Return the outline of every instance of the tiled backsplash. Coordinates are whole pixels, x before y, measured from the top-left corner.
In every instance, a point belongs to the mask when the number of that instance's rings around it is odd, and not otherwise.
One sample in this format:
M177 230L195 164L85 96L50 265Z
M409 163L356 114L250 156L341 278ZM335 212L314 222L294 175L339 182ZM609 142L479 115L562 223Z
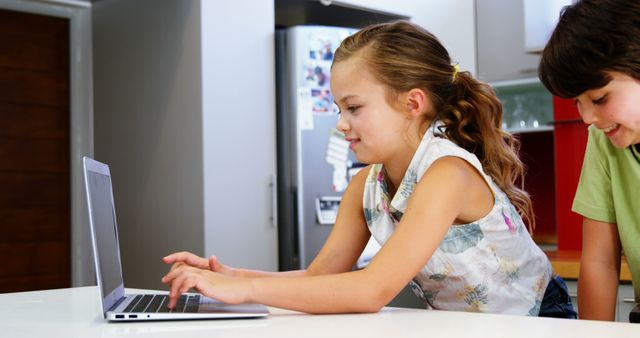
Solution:
M503 128L513 132L525 132L552 129L553 113L552 96L540 82L536 80L516 82L511 83L493 84L499 98L503 105Z

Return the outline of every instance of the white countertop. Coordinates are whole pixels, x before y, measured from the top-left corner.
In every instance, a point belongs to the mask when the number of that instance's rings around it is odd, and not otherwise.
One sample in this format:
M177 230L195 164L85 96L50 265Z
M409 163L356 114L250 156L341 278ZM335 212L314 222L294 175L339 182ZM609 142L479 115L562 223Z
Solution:
M366 338L385 337L506 337L510 338L519 337L546 338L551 337L596 337L601 338L640 337L640 324L616 323L485 314L393 308L384 308L380 313L372 314L313 315L273 308L269 317L256 319L109 323L102 318L97 287L75 288L17 293L0 294L0 336L13 338L30 337L167 337L175 338L204 337L252 337L280 338L293 337L321 337L325 338L344 337Z

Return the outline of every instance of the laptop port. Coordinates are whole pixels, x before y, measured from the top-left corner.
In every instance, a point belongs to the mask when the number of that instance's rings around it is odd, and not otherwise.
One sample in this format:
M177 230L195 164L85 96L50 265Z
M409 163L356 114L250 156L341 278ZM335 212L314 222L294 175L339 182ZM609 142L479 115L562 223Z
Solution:
M116 314L115 317L117 319L123 319L126 317L122 314Z
M137 318L137 315L129 315L129 318Z

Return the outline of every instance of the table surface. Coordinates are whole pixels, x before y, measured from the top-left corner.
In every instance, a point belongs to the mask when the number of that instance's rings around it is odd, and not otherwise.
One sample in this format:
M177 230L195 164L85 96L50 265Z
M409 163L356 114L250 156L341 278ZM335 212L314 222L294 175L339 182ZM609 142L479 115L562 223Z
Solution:
M13 338L30 337L176 337L182 338L195 337L279 337L353 337L364 338L387 337L526 337L538 338L557 337L636 337L640 337L640 324L618 323L544 318L398 308L385 308L377 314L312 315L270 307L270 316L259 319L205 320L110 323L104 320L100 308L98 287L81 287L65 289L0 294L0 336ZM128 293L141 290L128 289Z

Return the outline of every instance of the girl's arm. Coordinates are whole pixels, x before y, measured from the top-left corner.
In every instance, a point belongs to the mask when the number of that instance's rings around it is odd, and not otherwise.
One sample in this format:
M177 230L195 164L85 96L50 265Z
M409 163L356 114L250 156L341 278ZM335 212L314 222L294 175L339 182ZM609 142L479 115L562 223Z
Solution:
M363 214L362 199L365 182L371 166L361 169L352 179L343 196L335 223L327 240L318 254L306 270L298 270L278 272L273 272L245 269L233 268L219 262L216 256L211 256L208 260L204 258L188 252L179 252L164 257L163 261L168 264L173 264L171 271L184 265L209 270L233 277L257 278L270 277L294 277L311 276L350 271L365 247L370 235Z
M178 268L165 276L162 281L171 285L170 306L174 305L178 296L193 287L206 295L230 303L256 302L272 306L314 313L376 312L390 301L417 273L427 262L454 221L462 215L479 219L491 210L493 199L486 183L468 163L459 158L447 157L435 162L425 174L415 188L402 219L391 236L366 269L350 272L338 272L345 269L345 262L353 260L355 250L338 238L337 242L329 245L343 245L348 259L342 258L337 252L320 258L319 266L324 274L295 278L277 278L237 279L207 271L185 267ZM321 261L334 258L338 264Z
M606 320L611 321L615 320L616 299L619 281L621 256L621 246L616 224L597 221L585 217L583 223L583 244L578 284L579 319Z
M367 166L359 171L352 179L342 197L335 224L329 236L320 251L311 263L306 271L306 276L314 276L332 274L351 271L365 247L371 235L367 227L362 204L365 183L372 166Z
M171 254L163 258L163 262L167 264L172 264L171 271L182 266L187 266L208 270L229 276L236 277L258 278L265 277L294 277L304 275L305 270L297 270L278 272L274 272L235 268L231 267L221 263L215 255L207 259L189 252L184 251Z

